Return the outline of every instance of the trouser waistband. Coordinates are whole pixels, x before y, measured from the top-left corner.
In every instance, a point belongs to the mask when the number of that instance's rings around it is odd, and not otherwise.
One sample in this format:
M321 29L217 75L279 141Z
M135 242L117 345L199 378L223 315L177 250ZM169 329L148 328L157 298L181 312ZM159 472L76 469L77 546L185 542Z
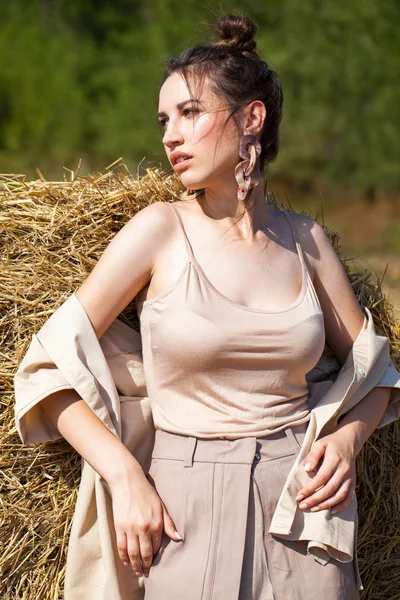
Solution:
M156 430L155 442L152 454L152 458L175 460L183 460L183 466L188 467L192 466L193 462L210 462L244 464L253 464L255 454L260 462L277 458L288 455L294 455L299 451L308 423L290 426L272 434L261 438L249 437L232 439L212 438L202 438L173 433L160 429Z

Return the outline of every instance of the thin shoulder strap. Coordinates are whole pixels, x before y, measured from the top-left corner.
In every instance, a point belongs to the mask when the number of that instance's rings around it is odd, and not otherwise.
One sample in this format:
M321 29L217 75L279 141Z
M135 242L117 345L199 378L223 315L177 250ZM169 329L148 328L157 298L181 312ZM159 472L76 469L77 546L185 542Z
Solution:
M170 204L174 211L179 223L183 233L186 244L187 250L190 257L194 259L194 256L192 248L185 230L182 219L178 211L172 202Z
M283 211L287 219L298 253L301 261L305 264L304 256L301 244L299 240L293 218L290 214L290 212L285 209L283 209Z

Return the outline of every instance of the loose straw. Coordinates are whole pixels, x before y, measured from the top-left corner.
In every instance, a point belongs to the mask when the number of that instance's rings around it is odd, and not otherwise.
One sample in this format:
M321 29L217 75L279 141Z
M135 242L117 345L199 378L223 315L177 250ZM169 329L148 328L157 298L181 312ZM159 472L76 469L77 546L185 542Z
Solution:
M138 210L155 201L175 201L183 189L176 175L150 167L142 177L134 177L120 158L103 172L84 177L70 170L63 181L46 181L41 173L39 180L29 180L21 174L0 175L0 229L1 249L0 292L0 328L1 450L0 466L1 480L0 597L5 600L62 600L67 545L80 476L80 458L65 440L23 446L15 429L14 412L13 376L31 340L31 336L86 278L113 237ZM400 424L396 422L374 432L357 458L359 522L358 549L361 575L365 588L361 595L364 600L400 599L400 519L399 515L400 451ZM400 366L400 327L375 275L366 271L362 273L351 270L346 259L341 259L361 306L370 307L377 331L389 338L393 360ZM119 317L138 330L134 299ZM325 228L337 253L340 247L338 234ZM279 209L283 207L271 193L269 200Z

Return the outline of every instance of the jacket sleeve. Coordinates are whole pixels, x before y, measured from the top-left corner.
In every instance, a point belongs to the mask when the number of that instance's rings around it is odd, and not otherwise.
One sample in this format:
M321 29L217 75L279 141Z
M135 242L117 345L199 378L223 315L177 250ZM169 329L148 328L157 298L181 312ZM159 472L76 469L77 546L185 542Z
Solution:
M375 387L389 387L391 390L388 406L377 427L380 428L400 418L400 372L397 370L392 358L390 360L390 364L381 378Z
M311 410L318 406L338 378L340 373L354 371L353 380L349 383L350 389L357 380L355 393L351 393L341 407L336 417L342 416L371 391L376 387L391 387L389 402L385 412L377 428L387 425L400 417L400 374L390 354L390 345L388 337L377 334L371 312L366 308L366 317L357 339L344 364L341 367L331 348L326 344L322 355L316 366L306 375L309 392L309 405Z
M114 321L101 338L97 339L89 318L76 296L72 294L50 317L32 339L27 351L14 376L15 406L15 416L17 431L24 444L54 440L63 437L41 409L40 402L54 392L65 389L74 389L109 429L122 440L121 404L131 405L130 410L145 421L149 422L150 416L147 404L148 399L143 370L140 334L118 319Z
M41 401L52 393L64 389L74 389L65 377L60 369L59 370L34 333L27 351L14 376L15 405L14 409L16 425L19 436L24 444L56 440L62 437L58 430L47 417L45 412L41 408Z

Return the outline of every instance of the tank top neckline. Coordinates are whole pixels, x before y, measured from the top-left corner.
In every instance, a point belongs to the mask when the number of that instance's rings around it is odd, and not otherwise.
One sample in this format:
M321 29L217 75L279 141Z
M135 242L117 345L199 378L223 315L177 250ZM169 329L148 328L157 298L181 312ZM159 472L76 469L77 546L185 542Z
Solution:
M170 288L161 294L148 300L140 301L136 301L136 304L144 307L164 298L174 291L185 274L191 264L208 287L219 297L225 302L240 310L262 314L278 314L287 312L295 308L302 303L306 295L307 286L308 280L311 280L301 247L290 221L290 217L285 209L282 210L288 222L295 244L301 265L302 273L302 283L300 291L296 299L288 306L281 309L265 309L249 307L235 302L224 295L214 286L207 276L194 254L180 215L171 201L171 206L180 224L184 237L188 254L186 262L178 278Z

